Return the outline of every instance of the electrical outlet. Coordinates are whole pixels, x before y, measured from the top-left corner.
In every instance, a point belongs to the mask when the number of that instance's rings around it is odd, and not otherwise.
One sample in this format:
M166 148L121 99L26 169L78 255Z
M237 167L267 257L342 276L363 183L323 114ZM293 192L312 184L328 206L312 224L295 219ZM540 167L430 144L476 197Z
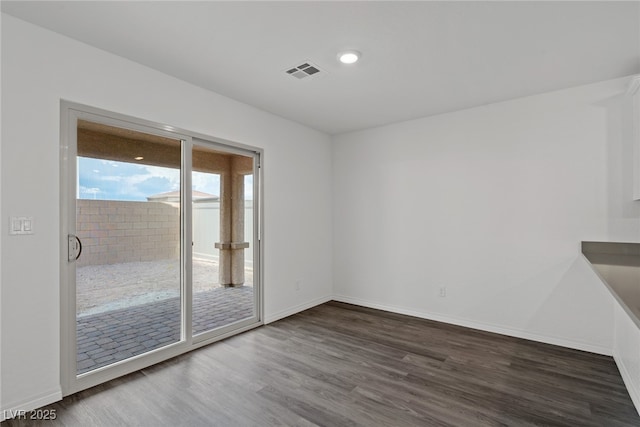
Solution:
M294 285L294 289L297 291L299 291L301 287L301 281L299 280L297 280Z
M439 291L439 296L442 297L446 297L446 286L440 286Z

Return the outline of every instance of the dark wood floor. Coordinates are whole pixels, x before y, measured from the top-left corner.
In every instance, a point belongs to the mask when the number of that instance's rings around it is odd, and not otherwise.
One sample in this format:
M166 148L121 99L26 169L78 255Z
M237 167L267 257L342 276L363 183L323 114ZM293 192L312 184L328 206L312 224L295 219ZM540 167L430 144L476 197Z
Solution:
M167 426L314 426L520 426L539 425L568 426L640 426L640 418L634 408L613 360L607 357L339 303L331 302L69 397L47 408L57 410L57 420L43 422L39 425L102 426L128 425ZM2 425L38 425L38 423L13 420Z

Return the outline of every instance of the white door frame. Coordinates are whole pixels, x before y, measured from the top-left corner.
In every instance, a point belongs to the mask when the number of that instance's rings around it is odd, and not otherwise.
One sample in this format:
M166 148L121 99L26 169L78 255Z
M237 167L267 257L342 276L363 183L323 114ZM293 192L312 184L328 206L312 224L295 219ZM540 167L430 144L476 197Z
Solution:
M165 125L67 101L61 100L61 131L60 146L61 150L60 201L60 329L61 384L62 391L65 396L141 369L178 355L256 327L263 324L262 262L263 258L262 183L262 149L191 132ZM80 375L76 374L77 351L76 338L76 290L75 286L76 268L75 262L68 261L68 235L76 235L76 194L77 122L79 118L90 121L170 138L182 141L181 191L185 197L181 197L181 297L182 313L181 341ZM253 157L254 161L254 215L254 249L254 316L196 336L192 338L191 234L192 213L191 207L191 183L191 155L194 142L198 145L212 146L227 152Z

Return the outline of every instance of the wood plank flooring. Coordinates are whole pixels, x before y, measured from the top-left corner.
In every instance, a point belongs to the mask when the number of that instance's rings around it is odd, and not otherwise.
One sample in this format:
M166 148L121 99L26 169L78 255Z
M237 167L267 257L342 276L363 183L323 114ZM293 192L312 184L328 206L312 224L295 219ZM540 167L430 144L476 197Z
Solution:
M74 395L46 408L56 410L57 419L53 421L11 420L1 424L5 426L114 426L119 425L162 426L543 426L640 426L640 420L612 358L335 302L330 302L266 326L248 332Z

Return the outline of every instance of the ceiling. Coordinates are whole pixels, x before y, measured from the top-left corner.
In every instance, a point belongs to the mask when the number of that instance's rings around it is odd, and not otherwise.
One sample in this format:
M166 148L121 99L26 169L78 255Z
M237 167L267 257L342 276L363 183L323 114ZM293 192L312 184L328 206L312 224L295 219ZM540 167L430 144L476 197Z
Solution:
M640 2L402 2L398 1L380 2L118 2L70 1L21 2L1 1L2 11L210 90L330 134L337 134L550 91L640 73ZM315 77L299 80L285 73L287 69L309 60L322 70ZM347 48L362 51L361 61L349 66L337 63L336 53Z

